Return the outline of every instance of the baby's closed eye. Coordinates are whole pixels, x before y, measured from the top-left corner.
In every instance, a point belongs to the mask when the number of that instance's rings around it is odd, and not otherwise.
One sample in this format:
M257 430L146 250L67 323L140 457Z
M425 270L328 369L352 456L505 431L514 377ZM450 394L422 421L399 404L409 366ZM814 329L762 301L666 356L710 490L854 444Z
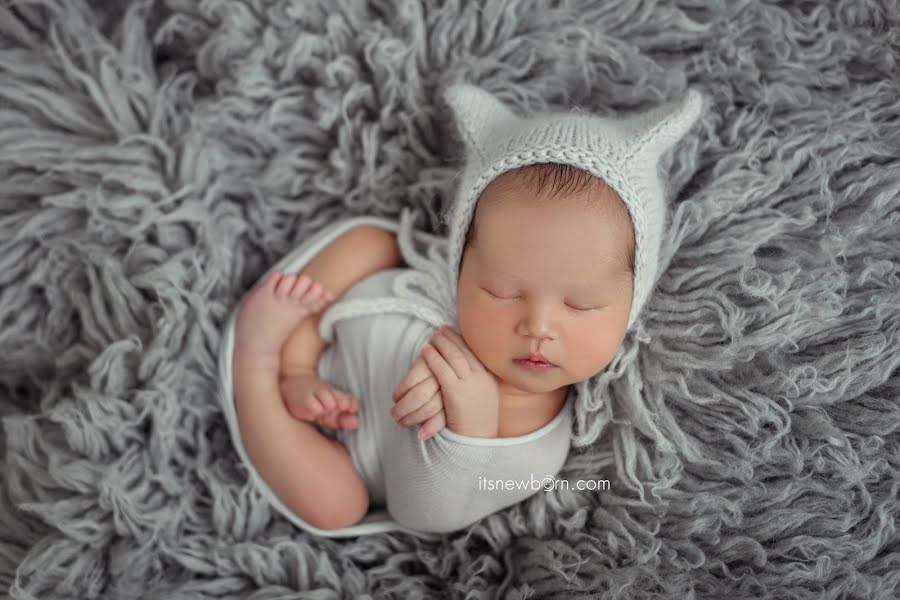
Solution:
M565 305L572 310L583 312L587 312L600 309L604 307L603 305L598 303L594 305L591 303L580 303L566 302ZM507 296L499 292L495 293L488 289L481 288L491 296L499 300L504 300L508 301L520 299L520 296Z

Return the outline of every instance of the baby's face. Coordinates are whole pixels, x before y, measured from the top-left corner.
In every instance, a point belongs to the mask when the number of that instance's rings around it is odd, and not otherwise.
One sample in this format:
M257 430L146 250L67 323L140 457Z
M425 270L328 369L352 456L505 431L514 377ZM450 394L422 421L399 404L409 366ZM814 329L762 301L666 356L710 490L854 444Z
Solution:
M494 180L483 193L476 208L476 241L464 250L457 290L457 318L463 339L488 370L498 377L501 397L541 395L588 378L602 371L613 359L624 338L633 294L631 274L624 269L629 244L633 244L633 229L624 204L611 191L582 193L591 203L561 199L537 200L514 179ZM556 367L540 371L528 370L513 360L532 351L541 354Z

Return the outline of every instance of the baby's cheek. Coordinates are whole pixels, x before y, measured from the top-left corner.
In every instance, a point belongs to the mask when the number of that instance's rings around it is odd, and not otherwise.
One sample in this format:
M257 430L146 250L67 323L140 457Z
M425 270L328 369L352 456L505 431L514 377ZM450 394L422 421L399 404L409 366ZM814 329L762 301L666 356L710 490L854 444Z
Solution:
M478 336L481 329L485 327L489 322L490 318L486 311L475 303L469 303L467 304L460 304L460 308L458 317L459 321L459 326L465 338L471 335Z
M467 304L459 304L460 309L458 317L461 331L466 342L476 355L482 355L489 354L497 342L504 338L503 331L509 316L503 314L503 309L480 302L472 302Z
M573 366L573 371L577 370L577 374L585 378L592 376L601 371L611 362L617 351L617 347L614 339L604 333L601 327L580 327L575 330L569 339L570 343L565 351Z

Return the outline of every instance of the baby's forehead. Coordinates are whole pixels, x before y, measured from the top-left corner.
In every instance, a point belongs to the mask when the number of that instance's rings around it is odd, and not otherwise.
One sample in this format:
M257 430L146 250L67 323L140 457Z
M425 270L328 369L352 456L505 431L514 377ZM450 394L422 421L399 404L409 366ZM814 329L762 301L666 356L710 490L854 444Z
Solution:
M559 239L555 239L553 243L558 248L573 249L583 249L585 254L598 254L597 245L594 241L586 239L581 236L563 236ZM623 237L615 237L607 240L603 246L611 246L619 248L629 248L629 241ZM516 246L516 240L501 238L496 241L496 245ZM512 259L518 261L526 262L529 258L522 256L512 255Z
M597 246L588 241L571 238L557 243L554 250L560 250L560 262L569 270L574 268L585 277L590 273L602 279L614 280L629 279L633 277L630 264L628 241L616 240L602 250L598 250ZM512 273L527 272L532 261L529 257L512 252L506 252L505 248L515 247L515 243L507 240L498 240L489 248L483 247L476 249L476 258L485 271L501 275L516 276ZM581 257L576 260L571 258L573 254Z
M514 202L486 202L487 210L475 210L470 226L492 232L503 231L510 232L512 227L527 227L541 231L545 226L547 218L553 219L561 215L567 223L566 227L573 227L583 232L585 227L592 231L591 235L617 246L630 247L634 242L634 226L627 208L615 206L612 202L599 202L585 201L579 198L547 202L525 199ZM591 245L582 235L562 236L560 243L583 246ZM511 216L518 216L524 207L535 206L531 203L541 203L528 219L510 219Z

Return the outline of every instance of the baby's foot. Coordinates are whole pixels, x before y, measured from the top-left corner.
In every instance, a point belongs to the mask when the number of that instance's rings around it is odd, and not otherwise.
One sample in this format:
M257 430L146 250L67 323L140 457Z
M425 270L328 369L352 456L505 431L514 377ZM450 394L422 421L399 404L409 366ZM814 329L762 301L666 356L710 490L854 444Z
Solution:
M300 371L286 375L280 382L281 393L289 413L299 420L314 422L329 428L355 429L360 425L357 414L359 407L358 401L350 394L339 390L313 372Z
M251 361L257 364L277 367L280 363L280 352L282 346L298 323L308 316L319 312L334 300L334 295L318 282L313 282L307 275L299 276L273 271L266 279L252 290L242 304L236 320L234 353L236 359Z

